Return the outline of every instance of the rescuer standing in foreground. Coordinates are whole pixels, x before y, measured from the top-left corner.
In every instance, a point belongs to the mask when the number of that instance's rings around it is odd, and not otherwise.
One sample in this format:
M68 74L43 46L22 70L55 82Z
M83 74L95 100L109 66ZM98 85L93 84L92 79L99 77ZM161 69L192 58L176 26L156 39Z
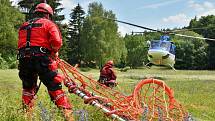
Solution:
M70 121L74 121L72 114L72 107L66 95L62 89L61 83L64 79L64 76L60 75L57 71L57 64L54 60L55 57L58 57L58 52L62 45L62 39L61 34L56 24L51 21L51 17L53 14L53 10L47 3L41 3L36 6L34 13L34 18L28 21L23 23L19 30L18 50L19 68L18 66L19 72L19 76L22 81L23 90L22 93L22 101L27 111L31 110L34 104L34 100L36 92L38 91L37 82L38 77L45 86L46 86L51 99L63 112L66 120Z

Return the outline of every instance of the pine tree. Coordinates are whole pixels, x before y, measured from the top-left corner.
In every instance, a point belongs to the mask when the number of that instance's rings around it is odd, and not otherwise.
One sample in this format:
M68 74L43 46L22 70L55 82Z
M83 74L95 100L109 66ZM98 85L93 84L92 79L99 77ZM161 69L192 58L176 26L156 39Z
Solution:
M69 62L75 64L77 63L80 64L81 60L80 46L80 42L81 30L83 26L84 15L85 13L81 6L78 4L75 8L71 10L70 17L68 32L68 44L69 50L68 54Z
M53 19L56 23L60 24L62 20L63 21L65 19L64 15L59 15L59 13L65 8L59 7L63 4L60 3L61 0L22 0L18 2L19 7L22 12L26 15L26 20L28 20L32 18L33 16L33 12L35 9L36 5L40 4L38 3L43 3L45 2L51 6L54 11Z

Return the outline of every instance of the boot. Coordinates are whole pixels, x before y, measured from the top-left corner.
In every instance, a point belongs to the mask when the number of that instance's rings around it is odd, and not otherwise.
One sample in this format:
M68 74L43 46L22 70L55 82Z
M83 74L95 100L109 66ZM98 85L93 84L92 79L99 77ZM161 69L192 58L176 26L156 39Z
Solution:
M32 121L33 119L33 109L35 97L35 90L33 89L23 89L22 96L23 110L24 108L25 116L26 120Z
M53 91L49 91L49 94L52 100L54 101L58 108L62 109L63 113L64 116L67 121L75 121L72 114L72 107L69 102L69 100L66 95L65 95L63 90L61 89L59 90Z

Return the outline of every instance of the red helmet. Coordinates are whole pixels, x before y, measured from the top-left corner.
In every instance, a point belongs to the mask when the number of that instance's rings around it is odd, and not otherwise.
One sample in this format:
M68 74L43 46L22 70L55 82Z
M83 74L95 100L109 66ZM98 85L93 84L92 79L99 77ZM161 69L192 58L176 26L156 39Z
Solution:
M53 10L50 5L49 5L45 3L41 3L37 5L35 9L35 12L40 12L47 13L53 15Z
M114 64L113 60L111 60L107 61L108 62L104 65L108 65L113 66Z

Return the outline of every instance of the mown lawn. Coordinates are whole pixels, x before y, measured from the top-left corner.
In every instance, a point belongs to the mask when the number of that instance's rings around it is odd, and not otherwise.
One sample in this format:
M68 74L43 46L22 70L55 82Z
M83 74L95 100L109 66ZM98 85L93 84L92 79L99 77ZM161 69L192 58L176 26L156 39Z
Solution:
M131 94L135 85L142 79L152 77L158 79L163 80L174 90L175 94L175 98L181 103L182 103L189 113L191 113L194 118L199 121L211 121L215 120L215 71L191 71L179 70L175 71L157 67L150 69L138 69L130 70L123 72L117 71L118 78L117 80L119 84L116 89L127 95ZM25 120L22 109L21 100L21 82L17 76L18 70L0 70L0 121L21 121ZM46 121L53 120L61 121L63 118L60 112L50 100L47 92L45 87L42 85L37 95L38 95L35 104L34 116L33 120L37 121L40 120ZM74 113L76 120L84 117L80 115L81 111L89 121L106 121L110 120L103 115L103 113L97 109L88 105L84 104L82 99L73 94L70 94L70 99L73 105ZM87 72L81 72L96 79L98 78L99 74L99 70L93 69Z

